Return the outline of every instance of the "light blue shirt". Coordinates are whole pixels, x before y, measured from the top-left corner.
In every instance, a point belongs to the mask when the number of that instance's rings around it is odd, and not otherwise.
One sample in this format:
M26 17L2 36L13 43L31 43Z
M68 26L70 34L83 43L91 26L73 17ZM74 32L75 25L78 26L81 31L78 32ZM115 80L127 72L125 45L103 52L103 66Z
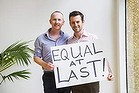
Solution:
M52 39L49 34L50 28L46 33L42 34L39 36L37 38L34 43L35 49L34 58L36 56L42 58L43 61L48 62L52 62L51 51L51 47L54 46L65 45L67 42L67 40L69 37L67 34L62 31L60 31L60 37L56 40Z

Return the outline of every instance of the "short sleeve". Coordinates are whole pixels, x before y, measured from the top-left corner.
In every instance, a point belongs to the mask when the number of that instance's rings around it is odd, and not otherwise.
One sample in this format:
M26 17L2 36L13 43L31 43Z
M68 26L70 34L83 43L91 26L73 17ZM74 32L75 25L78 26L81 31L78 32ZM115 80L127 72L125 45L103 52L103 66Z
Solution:
M40 57L41 59L42 55L42 50L41 43L39 39L40 38L37 38L34 43L35 50L34 48L35 53L34 51L34 56Z

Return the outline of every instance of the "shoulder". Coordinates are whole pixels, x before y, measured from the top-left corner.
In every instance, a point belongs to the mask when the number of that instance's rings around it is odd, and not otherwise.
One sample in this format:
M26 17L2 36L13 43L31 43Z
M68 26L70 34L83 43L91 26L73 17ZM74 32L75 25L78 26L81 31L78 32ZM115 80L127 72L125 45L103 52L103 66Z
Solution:
M73 36L69 37L69 39L67 40L67 44L70 44L74 42L75 40L74 36Z
M45 37L46 33L42 33L44 34L41 34L36 38L34 43L37 44L39 44L45 40L46 36Z
M68 36L68 34L63 31L61 31L61 35Z
M69 38L69 35L66 33L62 31L61 30L61 35L65 38Z

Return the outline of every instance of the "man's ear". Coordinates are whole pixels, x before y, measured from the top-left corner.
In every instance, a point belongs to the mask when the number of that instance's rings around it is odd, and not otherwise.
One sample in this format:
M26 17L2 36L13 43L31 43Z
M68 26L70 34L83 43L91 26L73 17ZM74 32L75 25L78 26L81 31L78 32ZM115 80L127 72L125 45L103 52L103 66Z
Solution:
M65 22L65 20L63 20L63 25Z
M49 23L51 24L51 19L49 19Z

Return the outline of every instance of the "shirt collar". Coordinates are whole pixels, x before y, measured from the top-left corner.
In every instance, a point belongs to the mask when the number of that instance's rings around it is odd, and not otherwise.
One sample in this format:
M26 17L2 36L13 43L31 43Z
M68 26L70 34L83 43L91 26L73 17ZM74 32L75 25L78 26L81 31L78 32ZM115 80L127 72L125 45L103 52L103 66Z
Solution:
M46 31L45 36L48 36L46 37L50 38L49 31L50 33L51 28L49 28L47 32ZM64 33L63 31L60 31L60 37L65 34Z
M89 36L87 32L84 30L81 36L82 37L88 37ZM76 36L74 34L72 38L76 38Z

